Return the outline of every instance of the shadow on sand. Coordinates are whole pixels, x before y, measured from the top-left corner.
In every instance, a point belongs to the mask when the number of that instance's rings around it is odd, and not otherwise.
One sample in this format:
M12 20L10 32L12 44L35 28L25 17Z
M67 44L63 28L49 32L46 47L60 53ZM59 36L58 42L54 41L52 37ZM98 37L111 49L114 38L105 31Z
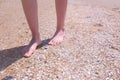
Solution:
M1 80L14 80L14 77L10 76L6 76L6 77Z
M7 49L0 51L0 72L7 68L7 67L16 61L22 58L23 58L22 55L22 51L21 53L22 48L23 48L28 45L24 45L26 46L21 46L8 49ZM50 39L45 39L47 40L43 40L41 45L37 47L37 49L47 45Z

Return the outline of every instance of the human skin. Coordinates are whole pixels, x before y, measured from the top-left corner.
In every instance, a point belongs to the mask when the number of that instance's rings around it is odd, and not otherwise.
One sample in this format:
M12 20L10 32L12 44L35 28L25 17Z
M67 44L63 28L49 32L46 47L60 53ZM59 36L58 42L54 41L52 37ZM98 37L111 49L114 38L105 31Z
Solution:
M29 25L30 31L31 29L32 37L32 38L30 42L23 50L23 56L26 57L30 57L36 49L39 44L40 46L41 42L39 30L38 17L38 7L37 0L22 0L22 3L24 11L27 21ZM48 43L50 45L55 45L60 44L63 40L65 34L64 31L64 25L66 12L67 4L67 0L55 0L56 9L57 21L57 25L56 30L54 35Z

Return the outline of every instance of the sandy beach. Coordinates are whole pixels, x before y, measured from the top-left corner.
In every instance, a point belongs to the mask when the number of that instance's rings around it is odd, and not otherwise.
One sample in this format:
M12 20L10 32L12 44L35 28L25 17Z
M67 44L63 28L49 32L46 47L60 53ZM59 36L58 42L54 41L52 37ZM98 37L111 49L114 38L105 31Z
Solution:
M36 50L32 57L26 59L21 56L21 49L25 47L29 42L31 38L31 34L23 12L21 2L20 0L0 0L0 80L120 80L120 9L119 0L114 1L112 0L96 0L95 2L92 0L83 0L85 1L79 0L69 0L65 27L66 31L66 35L63 43L59 45L55 46L46 45L48 40L54 34L56 25L56 21L55 8L54 0L38 0L39 10L39 30L41 34L41 38L43 43L43 45Z
M104 7L109 8L120 8L120 0L74 0L76 1L72 0L69 0L70 3L79 4L84 4L91 5Z

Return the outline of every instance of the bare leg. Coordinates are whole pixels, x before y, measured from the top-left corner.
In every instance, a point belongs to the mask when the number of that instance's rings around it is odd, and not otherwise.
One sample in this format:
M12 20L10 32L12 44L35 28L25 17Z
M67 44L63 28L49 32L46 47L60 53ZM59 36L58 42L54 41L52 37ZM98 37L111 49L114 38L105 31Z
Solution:
M67 4L67 0L55 0L56 7L57 21L57 26L56 31L54 35L48 44L53 45L54 45L58 44L62 42L65 34L64 31L64 25L66 12Z
M29 25L29 27L32 33L32 39L28 46L27 46L23 49L24 55L22 56L26 57L30 57L36 49L38 45L42 44L41 43L41 41L39 37L38 21L38 11L37 7L38 9L37 4L37 0L22 0L22 3L26 18Z

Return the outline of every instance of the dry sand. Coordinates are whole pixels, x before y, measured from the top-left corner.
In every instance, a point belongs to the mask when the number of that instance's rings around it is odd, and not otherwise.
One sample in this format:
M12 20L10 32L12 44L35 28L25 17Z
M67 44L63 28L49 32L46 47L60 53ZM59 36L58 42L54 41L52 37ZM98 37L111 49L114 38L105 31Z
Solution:
M66 20L66 35L65 39L63 43L57 46L52 46L46 45L46 43L47 39L51 37L54 33L55 31L56 19L54 5L54 0L38 0L39 4L39 25L40 25L39 29L41 34L41 38L43 41L43 47L38 48L32 57L27 59L22 57L21 54L21 49L27 44L28 44L31 38L31 34L24 16L20 0L0 0L0 80L120 80L120 9L118 8L113 8L109 9L104 7L100 7L96 5L87 5L82 3L78 4L69 2L67 15Z
M109 8L120 8L120 0L69 0L69 2L76 4L82 4L80 3L88 5L93 5L96 6L94 5L99 6Z

